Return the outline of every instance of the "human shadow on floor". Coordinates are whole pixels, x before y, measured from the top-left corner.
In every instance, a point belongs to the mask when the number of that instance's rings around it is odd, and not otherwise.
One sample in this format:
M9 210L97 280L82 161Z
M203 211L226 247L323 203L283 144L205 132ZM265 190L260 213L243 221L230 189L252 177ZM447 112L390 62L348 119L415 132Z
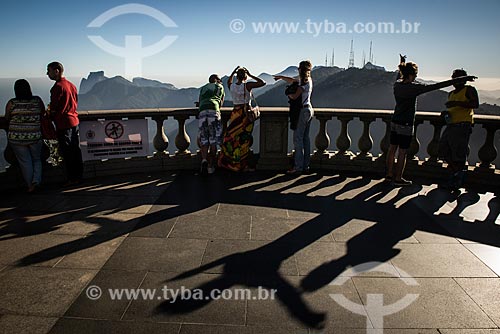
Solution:
M392 247L399 241L412 235L416 228L417 223L409 224L405 222L394 231L396 225L382 221L393 216L395 209L391 209L393 201L377 205L376 199L384 196L393 188L383 183L378 183L351 199L335 200L336 197L369 184L371 180L364 178L359 178L346 183L330 195L320 198L304 196L302 193L281 195L286 197L287 206L299 210L307 210L311 207L321 209L319 216L309 220L281 237L261 247L248 251L235 253L205 264L176 276L173 281L187 278L207 271L212 272L215 268L222 266L221 276L195 288L204 291L203 295L209 296L211 291L228 289L236 285L241 285L253 288L258 287L277 290L276 296L294 318L311 328L324 328L325 314L310 308L304 300L305 286L297 288L289 282L280 269L283 263L295 254L353 219L362 219L375 221L375 227L352 241L348 255L341 259L339 268L345 269L347 266L370 261L387 261L399 252ZM157 307L157 312L178 313L191 312L208 304L213 300L183 300L173 303L165 302ZM328 278L326 284L342 271L333 271L327 266ZM265 202L272 201L273 192L261 194ZM323 285L320 279L314 277L312 285L318 288ZM406 194L394 197L393 202L412 193L405 189ZM332 186L332 180L341 181L333 178L326 181ZM412 191L416 193L422 188L414 187ZM260 187L266 186L260 183Z

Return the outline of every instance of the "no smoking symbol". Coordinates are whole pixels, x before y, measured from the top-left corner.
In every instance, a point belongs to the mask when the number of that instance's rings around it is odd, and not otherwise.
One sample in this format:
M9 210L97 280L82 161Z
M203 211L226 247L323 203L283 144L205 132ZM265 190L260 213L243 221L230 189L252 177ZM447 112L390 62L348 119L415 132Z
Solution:
M118 122L111 122L106 125L105 130L106 136L112 139L116 139L120 138L123 134L124 133L124 129L122 124Z

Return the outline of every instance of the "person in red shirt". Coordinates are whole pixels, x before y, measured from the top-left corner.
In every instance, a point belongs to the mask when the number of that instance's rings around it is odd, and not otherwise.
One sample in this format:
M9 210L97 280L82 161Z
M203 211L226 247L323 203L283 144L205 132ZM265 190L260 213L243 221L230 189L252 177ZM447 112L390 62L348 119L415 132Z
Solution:
M77 110L78 97L76 86L66 79L63 74L64 68L62 64L58 62L53 62L47 65L47 74L50 79L56 82L50 91L51 95L50 100L50 115L55 124L59 146L59 150L64 161L67 179L66 186L76 185L81 182L83 175L83 163L79 135L79 122Z

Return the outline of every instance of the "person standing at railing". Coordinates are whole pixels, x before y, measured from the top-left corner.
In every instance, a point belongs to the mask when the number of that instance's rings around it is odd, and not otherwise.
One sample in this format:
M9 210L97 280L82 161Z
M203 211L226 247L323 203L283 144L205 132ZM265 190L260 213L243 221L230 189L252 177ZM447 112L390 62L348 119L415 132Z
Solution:
M24 180L28 187L28 192L33 192L40 185L42 177L42 162L41 158L43 142L42 143L41 120L45 109L44 104L41 98L33 95L28 81L22 79L16 81L14 85L15 98L8 101L5 110L5 115L8 125L8 142L14 153L18 161Z
M253 161L251 149L253 142L252 134L254 123L247 118L247 111L250 107L252 90L263 86L267 84L261 79L251 74L246 68L237 66L230 75L227 84L232 96L233 104L233 110L231 113L229 123L225 133L218 162L219 166L234 171L253 171L255 166ZM248 76L256 81L251 82L247 82ZM236 73L237 82L233 84L233 78Z
M479 99L477 91L474 87L467 85L465 80L453 84L455 89L449 93L446 105L445 118L447 125L445 130L441 138L439 148L439 156L448 163L448 168L451 173L450 178L443 187L456 190L461 187L464 181L466 173L466 163L468 152L468 146L473 124L474 109L479 107ZM466 70L461 69L455 69L450 77L454 78L467 76Z
M399 73L398 78L394 85L394 93L396 104L393 116L391 122L390 145L386 162L386 172L385 181L393 181L394 186L407 186L413 183L402 178L406 162L406 154L412 140L414 131L414 124L417 101L417 97L422 94L456 84L463 81L472 81L477 77L471 76L463 76L434 84L428 85L417 82L415 82L418 72L418 65L412 62L406 62L406 56L400 55ZM398 150L397 163L395 164L394 159Z
M202 158L200 175L214 174L215 170L216 157L217 149L217 145L221 145L222 135L222 128L220 108L222 107L225 95L221 80L217 74L212 74L209 78L209 82L200 89L199 100L199 113L198 117L199 131L199 138Z
M47 65L47 74L50 79L56 81L50 91L51 95L50 100L50 114L56 126L56 128L59 150L63 158L66 172L67 181L63 186L70 186L79 184L82 180L83 174L83 163L80 145L79 130L79 122L77 110L77 88L63 76L64 68L60 62L53 62Z
M312 64L308 59L304 61L301 61L298 68L299 74L299 78L293 78L279 75L274 77L277 80L283 80L290 84L296 81L299 81L299 85L295 93L288 95L289 99L292 100L301 99L302 107L298 116L297 126L293 133L293 140L295 153L294 160L294 166L286 172L289 174L300 174L309 170L311 149L309 131L310 133L310 125L314 115L314 111L311 102L311 96L313 88L313 84L311 76Z

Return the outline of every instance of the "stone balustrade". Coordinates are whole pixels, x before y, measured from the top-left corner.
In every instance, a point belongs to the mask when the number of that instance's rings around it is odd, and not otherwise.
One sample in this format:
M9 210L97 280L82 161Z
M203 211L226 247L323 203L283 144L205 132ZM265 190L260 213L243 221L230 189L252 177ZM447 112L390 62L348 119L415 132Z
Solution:
M391 110L375 110L315 108L315 117L319 122L319 132L315 136L313 152L311 159L311 168L318 170L346 171L364 173L369 172L384 173L385 159L389 145ZM186 131L186 121L197 114L197 108L169 108L164 109L113 110L93 111L79 111L81 121L104 119L140 119L149 118L156 123L156 132L153 139L153 145L155 152L152 156L126 159L113 159L102 161L86 161L85 166L85 177L114 174L175 169L196 169L199 165L199 152L190 152L189 148L192 140ZM408 154L407 174L425 176L436 178L443 176L445 172L445 165L438 157L438 144L444 124L438 112L418 112L416 117L415 132ZM286 170L290 162L289 141L288 108L261 107L259 158L257 168L264 170ZM475 115L475 127L482 127L485 131L484 142L480 149L471 153L480 162L468 167L474 172L470 182L500 185L500 172L493 163L497 157L498 152L495 146L495 133L500 127L500 116ZM374 143L370 130L372 123L380 119L385 125L385 134L379 143ZM419 136L419 128L425 123L433 127L432 138L426 147L421 147ZM177 122L177 133L174 139L175 153L169 153L172 139L167 137L164 128L165 122ZM363 126L355 148L349 133L353 120L359 120ZM340 122L340 131L335 135L336 151L330 151L331 141L327 127L333 122ZM224 126L226 128L231 108L223 108L222 114ZM0 116L0 129L6 130L5 119ZM380 154L373 154L374 145L380 148ZM13 156L5 156L6 160L12 164ZM421 156L425 148L425 159L418 159L417 155Z

